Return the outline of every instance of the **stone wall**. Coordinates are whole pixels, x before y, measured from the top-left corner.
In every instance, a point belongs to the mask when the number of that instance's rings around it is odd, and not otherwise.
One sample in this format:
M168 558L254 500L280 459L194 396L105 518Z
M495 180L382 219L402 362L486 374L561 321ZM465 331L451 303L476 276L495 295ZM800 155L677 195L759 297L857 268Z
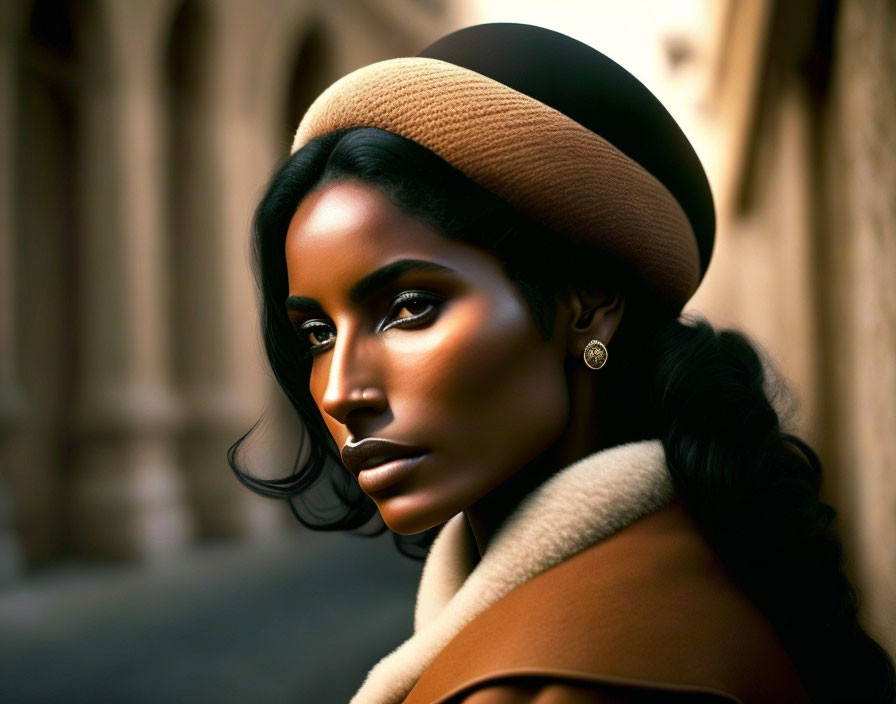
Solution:
M831 490L843 506L842 525L848 541L851 571L855 576L867 622L896 653L896 78L896 4L887 0L865 0L841 3L836 27L834 62L827 107L819 132L820 170L816 203L819 208L819 234L823 256L818 288L819 298L823 303L825 363L820 383L827 393L830 416L826 427L831 460L837 475Z
M896 4L883 0L757 2L729 3L729 22L718 38L721 57L710 110L719 134L716 191L719 220L717 247L706 280L690 304L717 323L742 329L763 348L795 394L782 407L791 428L817 449L825 469L821 496L839 511L834 526L843 543L846 569L858 591L865 626L896 654L896 83Z

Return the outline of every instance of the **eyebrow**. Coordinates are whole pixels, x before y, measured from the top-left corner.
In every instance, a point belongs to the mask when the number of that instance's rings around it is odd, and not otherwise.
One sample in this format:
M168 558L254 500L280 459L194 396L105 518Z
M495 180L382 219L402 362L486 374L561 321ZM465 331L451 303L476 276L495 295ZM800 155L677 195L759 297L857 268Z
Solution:
M394 280L410 272L455 273L453 269L432 261L415 259L401 259L389 263L377 269L358 280L349 290L348 297L351 302L357 304L383 288ZM323 313L323 308L319 302L313 298L294 295L289 295L285 303L287 310L305 313Z

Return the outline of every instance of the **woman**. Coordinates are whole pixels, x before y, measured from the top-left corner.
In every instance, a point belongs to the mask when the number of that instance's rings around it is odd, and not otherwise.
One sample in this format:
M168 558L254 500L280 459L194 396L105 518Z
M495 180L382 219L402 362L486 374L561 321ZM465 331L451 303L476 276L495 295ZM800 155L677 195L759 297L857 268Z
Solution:
M855 593L840 569L840 547L827 531L835 511L818 500L821 467L813 449L785 430L772 403L780 392L745 336L678 315L706 272L715 236L712 199L701 164L673 119L638 81L600 53L561 34L526 25L494 24L465 28L434 43L417 57L381 62L347 75L322 94L302 119L289 160L277 171L256 213L254 240L266 352L308 436L307 456L296 474L274 482L256 479L237 465L235 443L228 457L241 482L267 496L286 498L303 524L318 529L359 529L378 514L404 554L426 558L418 594L413 636L373 668L352 703L485 704L718 700L750 702L894 701L894 670L890 658L858 625Z

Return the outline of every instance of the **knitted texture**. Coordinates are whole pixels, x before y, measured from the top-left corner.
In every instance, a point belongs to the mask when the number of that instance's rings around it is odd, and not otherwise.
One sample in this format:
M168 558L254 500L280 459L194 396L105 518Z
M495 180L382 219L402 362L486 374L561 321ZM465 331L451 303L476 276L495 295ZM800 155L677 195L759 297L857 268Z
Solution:
M435 657L466 625L516 587L670 502L675 493L659 438L624 444L598 451L562 468L522 501L494 535L482 559L473 567L474 545L461 512L446 523L432 545L422 572L416 606L414 635L375 665L349 704L400 704Z
M680 310L695 290L700 278L699 254L693 230L680 204L657 178L599 135L543 103L476 72L436 59L415 57L386 60L358 69L334 83L319 96L302 118L292 146L293 153L315 137L340 128L372 126L409 138L425 147L541 225L574 243L584 243L629 262L655 295Z

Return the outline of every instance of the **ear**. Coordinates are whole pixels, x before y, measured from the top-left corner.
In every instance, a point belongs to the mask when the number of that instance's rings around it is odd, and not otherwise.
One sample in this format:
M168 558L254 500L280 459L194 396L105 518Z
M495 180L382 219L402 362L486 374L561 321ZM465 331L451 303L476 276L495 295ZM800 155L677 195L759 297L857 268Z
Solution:
M562 294L560 303L568 309L567 326L567 353L574 357L582 357L585 347L591 340L596 339L608 345L619 326L624 310L624 298L622 294L598 289L584 290L569 289Z

